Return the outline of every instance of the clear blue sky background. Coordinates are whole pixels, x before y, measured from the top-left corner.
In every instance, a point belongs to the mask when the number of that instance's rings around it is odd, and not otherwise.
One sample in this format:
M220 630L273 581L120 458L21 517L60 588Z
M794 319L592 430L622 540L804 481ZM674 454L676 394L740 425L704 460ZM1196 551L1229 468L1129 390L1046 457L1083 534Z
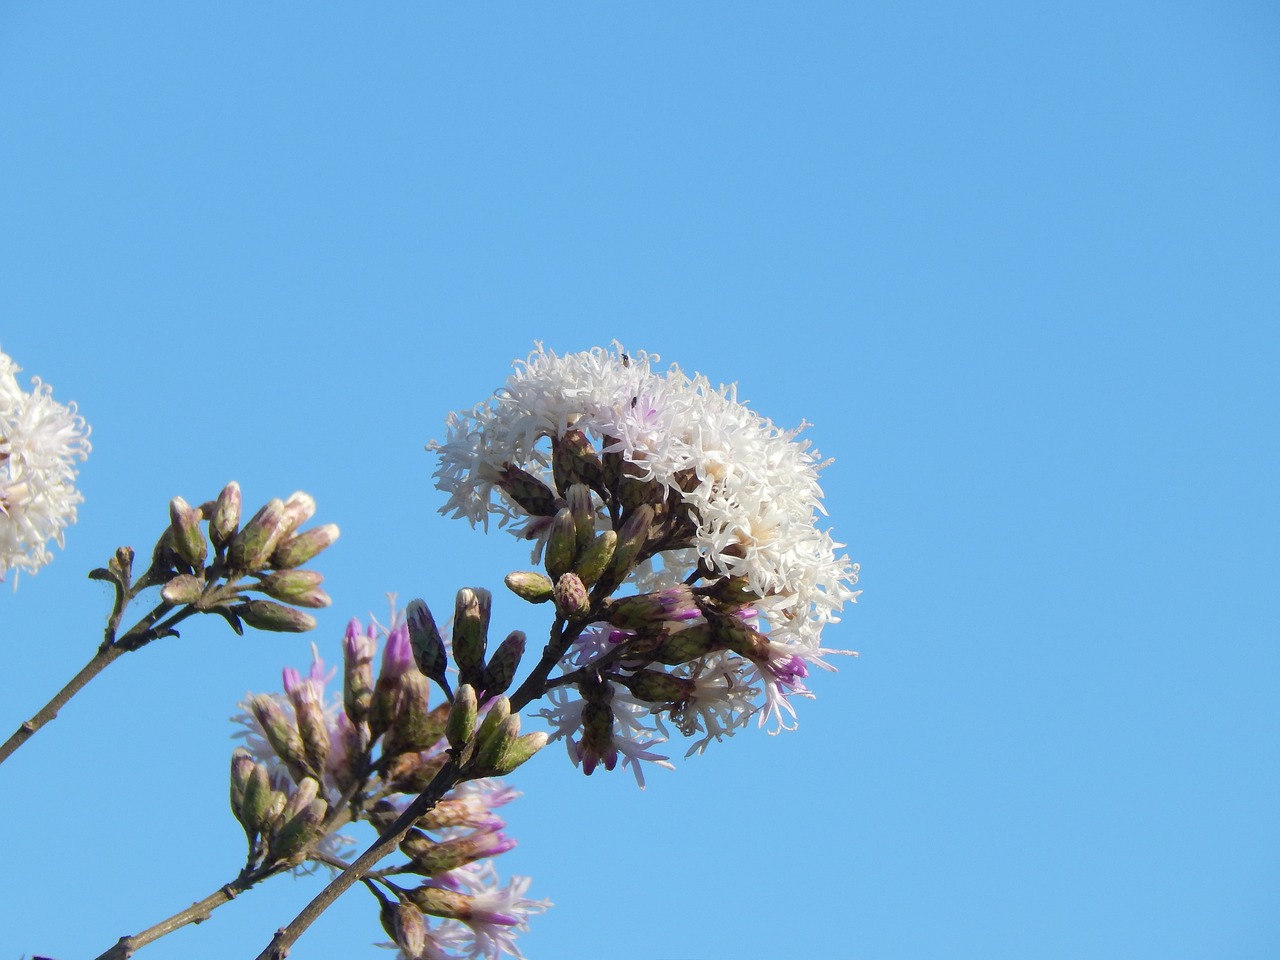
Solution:
M208 498L233 477L255 503L304 487L344 535L322 562L335 603L313 637L333 661L346 618L384 611L387 590L447 608L457 586L490 585L528 561L524 546L440 517L427 453L448 411L479 402L540 339L561 352L620 340L726 382L779 425L813 421L833 528L863 567L865 595L827 639L863 655L817 683L794 736L745 733L637 789L628 774L583 778L556 747L515 776L526 796L506 810L520 847L501 861L557 903L522 941L530 959L725 960L740 958L1268 958L1280 955L1280 703L1277 698L1277 324L1280 223L1280 14L1268 2L801 4L38 3L10 0L0 11L0 346L93 423L81 519L51 567L2 594L5 732L33 711L93 653L110 597L83 575L124 542L145 550L166 521L169 497ZM241 865L243 838L226 805L229 716L247 690L278 690L280 667L308 662L307 638L232 634L203 621L114 666L0 772L6 826L0 884L0 957L86 958L218 887ZM139 955L153 960L252 957L318 887L280 878ZM371 898L353 891L297 945L299 960L381 956ZM496 629L546 630L519 602L500 599Z

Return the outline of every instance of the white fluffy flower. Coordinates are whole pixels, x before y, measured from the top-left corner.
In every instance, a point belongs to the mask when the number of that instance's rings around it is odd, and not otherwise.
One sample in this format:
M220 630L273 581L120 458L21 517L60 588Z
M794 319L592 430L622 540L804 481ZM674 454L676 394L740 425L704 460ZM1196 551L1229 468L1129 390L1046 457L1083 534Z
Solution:
M555 489L551 440L579 430L598 452L618 454L632 465L629 475L661 485L681 500L694 527L692 538L634 566L625 586L636 593L653 593L702 579L736 578L756 597L738 615L765 643L751 658L720 652L670 671L687 686L680 702L651 706L615 690L613 750L640 775L640 759L670 765L647 748L663 741L662 711L686 736L698 737L692 751L734 733L754 715L778 729L789 729L794 711L788 697L811 697L804 683L809 664L831 670L821 657L836 652L820 646L821 633L847 602L856 601L857 568L819 522L825 516L818 476L826 464L796 430L784 430L738 401L734 385L714 387L703 375L687 375L676 365L657 371L658 356L641 352L627 354L617 345L561 356L539 347L497 391L474 409L449 415L445 442L431 444L441 459L434 478L449 499L441 512L487 526L490 516L519 536L547 533L548 517L531 518L503 489L513 465ZM582 721L582 703L567 686L553 689L549 707L540 712L565 740L576 764L582 744L572 735ZM618 637L589 630L568 650L560 665L565 674L580 672L608 653Z
M649 477L671 488L690 470L698 480L685 494L697 525L696 553L720 573L743 577L763 600L761 612L774 636L816 648L818 634L846 602L856 599L857 565L836 552L841 546L816 524L823 511L818 475L825 464L808 442L796 439L803 428L785 431L736 400L736 385L714 387L701 374L690 378L675 365L657 374L650 367L660 359L644 352L625 354L617 343L613 352L601 348L560 357L539 347L489 399L472 410L449 415L447 441L432 446L441 456L435 480L450 499L440 511L485 524L491 514L502 524L525 518L522 510L494 488L502 466L511 462L551 483L549 438L577 428L599 444L608 443ZM680 580L693 568L694 556L673 553L663 556L666 581Z
M33 573L53 558L47 543L52 540L63 546L65 527L76 521L76 506L83 498L74 485L76 475L75 460L85 460L90 450L87 425L73 405L65 406L53 400L50 388L34 377L30 394L21 389L14 375L19 369L10 357L0 351L0 580L10 568L24 569Z

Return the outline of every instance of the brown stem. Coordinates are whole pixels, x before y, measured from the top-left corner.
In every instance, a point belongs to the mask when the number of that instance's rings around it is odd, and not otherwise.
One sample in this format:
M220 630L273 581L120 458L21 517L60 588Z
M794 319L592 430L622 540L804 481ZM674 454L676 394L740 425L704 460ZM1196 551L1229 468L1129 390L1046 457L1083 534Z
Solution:
M309 926L344 892L367 875L375 864L393 851L418 818L428 811L441 797L460 780L458 762L451 758L437 773L427 787L361 856L318 894L291 923L279 930L256 960L282 960L288 955L289 949Z
M104 644L86 666L79 671L43 708L30 719L24 722L0 747L0 763L2 763L42 727L56 717L60 709L93 678L127 650L123 647Z
M271 874L271 869L260 868L252 871L246 869L234 880L187 908L135 935L122 937L117 943L99 956L95 960L127 960L140 948L189 924L198 924L209 918L213 910L227 903Z
M196 612L194 607L186 606L161 623L155 624L163 614L173 608L167 604L160 604L118 639L113 639L114 627L108 626L108 636L92 659L34 716L23 723L0 747L1 764L46 724L56 718L60 709L107 666L123 654L140 648L158 638L172 633L175 625Z

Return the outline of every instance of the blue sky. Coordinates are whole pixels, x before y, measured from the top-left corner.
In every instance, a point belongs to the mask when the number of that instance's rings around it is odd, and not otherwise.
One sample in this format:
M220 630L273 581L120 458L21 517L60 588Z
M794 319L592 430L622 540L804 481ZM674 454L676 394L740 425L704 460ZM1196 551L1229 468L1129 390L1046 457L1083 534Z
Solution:
M779 425L813 424L833 531L862 565L864 597L825 638L862 655L817 681L796 733L774 739L750 730L636 789L629 775L581 777L555 747L512 778L526 795L506 811L519 847L501 860L556 904L521 942L530 959L704 960L779 956L881 958L1260 958L1280 955L1280 703L1277 699L1277 254L1280 250L1280 17L1269 3L545 5L5 3L0 20L0 346L93 424L81 519L52 565L1 598L7 641L6 729L30 714L94 652L109 596L83 576L124 542L145 550L167 521L168 498L206 499L234 478L253 502L308 489L344 536L320 564L335 602L312 637L331 661L347 618L385 612L387 591L447 608L457 586L492 586L528 560L523 545L440 517L426 451L448 412L481 401L538 340L561 352L621 341L727 383ZM204 622L116 664L0 772L8 828L0 884L0 955L92 956L234 877L244 841L225 804L230 715L246 691L278 690L280 667L308 662L307 638L245 636ZM158 960L253 956L319 887L279 878L139 955ZM297 945L297 958L382 956L373 902L353 891ZM495 628L546 630L518 601L501 598Z

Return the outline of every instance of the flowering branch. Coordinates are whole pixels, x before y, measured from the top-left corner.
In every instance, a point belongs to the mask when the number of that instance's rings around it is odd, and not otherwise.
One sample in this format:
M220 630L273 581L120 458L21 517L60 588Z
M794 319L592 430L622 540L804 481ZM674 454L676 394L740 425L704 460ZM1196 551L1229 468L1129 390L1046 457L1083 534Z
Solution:
M196 613L214 613L225 619L236 633L243 633L243 623L262 630L297 632L314 628L315 619L295 607L327 607L330 598L318 587L323 577L317 572L296 569L330 545L339 534L333 523L298 533L295 529L314 514L315 503L308 494L297 492L286 501L272 500L240 530L240 489L234 482L226 486L218 498L193 509L179 496L170 503L171 521L156 543L149 568L135 581L133 575L134 550L121 546L105 567L90 571L89 578L111 583L115 595L101 644L93 659L38 712L22 724L0 747L0 764L56 716L63 706L100 672L126 652L135 651L162 637L178 635L175 626ZM117 635L126 608L147 589L160 586L160 602L124 633ZM279 600L243 599L243 592L258 590ZM214 549L211 563L205 533L200 530L200 522L208 521L208 538ZM251 575L255 581L240 583Z

